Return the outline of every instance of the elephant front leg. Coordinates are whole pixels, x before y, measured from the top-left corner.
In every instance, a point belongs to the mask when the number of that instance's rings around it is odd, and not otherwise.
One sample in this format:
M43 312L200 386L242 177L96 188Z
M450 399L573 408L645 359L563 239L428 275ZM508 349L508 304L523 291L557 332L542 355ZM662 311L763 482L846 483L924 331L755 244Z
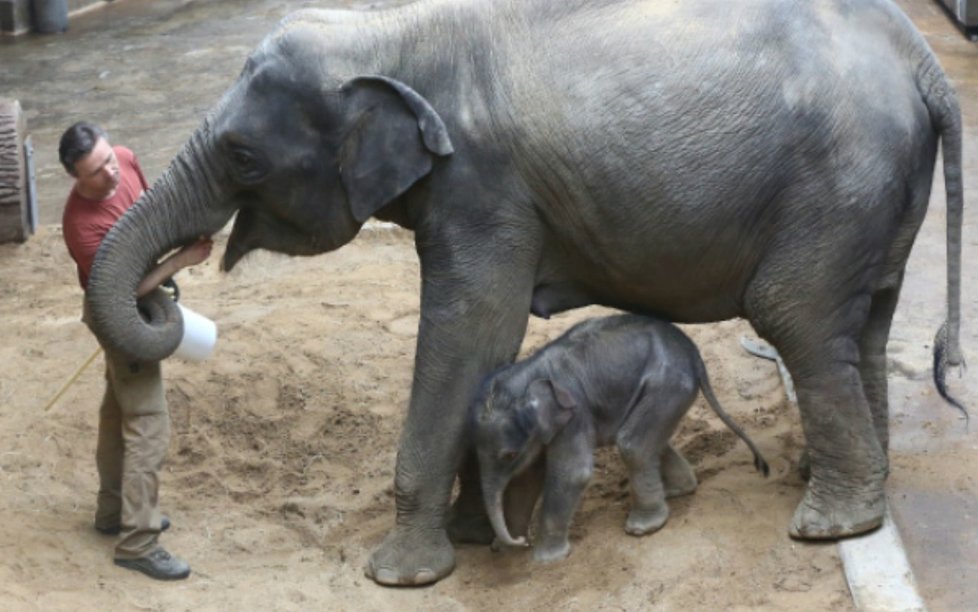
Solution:
M421 320L411 400L398 451L395 479L396 522L394 528L370 557L364 572L378 583L389 585L419 585L434 582L449 574L454 567L455 554L446 529L449 503L454 480L466 453L466 411L482 378L496 366L513 358L525 333L532 285L527 281L525 291L516 295L490 290L473 282L474 274L459 274L448 280L442 275L435 284L428 278L423 282ZM500 275L513 283L507 289L519 287L518 274ZM422 273L425 278L425 261L423 257Z
M382 585L422 585L437 581L450 573L455 566L455 554L446 529L447 508L456 466L462 453L458 441L461 435L461 424L453 422L448 413L440 424L440 430L447 439L435 448L436 441L410 424L421 417L411 417L410 412L398 453L394 486L396 509L395 525L371 556L364 570L366 575Z
M452 542L489 545L493 542L495 534L487 515L481 489L481 483L477 458L474 453L468 452L458 476L459 482L459 493L451 509L448 524L448 532Z
M558 435L547 451L543 497L539 513L537 536L534 546L534 560L541 563L549 563L565 559L570 553L569 529L576 508L593 472L593 449L583 435L562 437Z

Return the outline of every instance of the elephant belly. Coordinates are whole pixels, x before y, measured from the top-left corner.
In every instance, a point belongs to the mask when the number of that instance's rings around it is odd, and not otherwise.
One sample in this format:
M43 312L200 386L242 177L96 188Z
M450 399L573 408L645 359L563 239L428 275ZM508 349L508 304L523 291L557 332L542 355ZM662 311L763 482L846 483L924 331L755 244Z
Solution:
M593 261L578 261L565 265L563 273L537 278L532 295L531 314L545 319L565 311L592 305L601 305L626 311L655 316L673 321L690 323L719 321L742 316L741 299L747 280L738 274L727 274L715 269L709 273L701 269L670 269L670 265L644 263L631 269L624 269L620 266Z

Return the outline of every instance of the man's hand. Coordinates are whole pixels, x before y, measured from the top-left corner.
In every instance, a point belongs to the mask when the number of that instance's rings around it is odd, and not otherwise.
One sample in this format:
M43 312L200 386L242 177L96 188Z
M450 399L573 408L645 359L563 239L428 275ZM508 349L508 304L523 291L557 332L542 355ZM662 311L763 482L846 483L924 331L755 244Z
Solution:
M194 243L183 247L174 257L179 257L180 268L187 267L201 263L209 257L213 246L213 240L208 237L202 236Z
M137 288L137 298L146 295L180 270L191 265L196 265L206 260L209 256L213 246L213 242L211 238L202 235L196 242L185 246L156 266L143 280Z

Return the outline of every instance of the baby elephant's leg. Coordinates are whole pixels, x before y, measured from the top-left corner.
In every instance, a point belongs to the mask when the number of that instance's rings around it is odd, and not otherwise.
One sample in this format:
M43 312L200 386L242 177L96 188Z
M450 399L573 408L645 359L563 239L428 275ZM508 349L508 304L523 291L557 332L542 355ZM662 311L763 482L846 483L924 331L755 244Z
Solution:
M632 506L626 521L625 531L632 535L640 536L655 532L665 524L669 515L669 509L663 484L660 473L660 461L657 453L653 452L642 458L636 453L627 452L623 450L622 455L629 467L632 493Z
M555 440L547 450L544 486L538 521L537 537L534 543L534 560L544 563L557 561L567 557L570 551L569 529L573 515L593 472L593 448L583 434L567 438L562 438L559 442Z
M646 440L636 439L632 436L619 436L618 446L622 457L628 468L630 475L632 498L632 506L626 522L625 531L632 535L643 535L654 532L664 525L669 515L669 510L660 469L660 450Z
M666 497L671 498L693 493L697 489L698 483L694 471L683 455L670 443L663 451L660 456L662 478L664 483Z
M663 459L668 462L671 484L679 491L686 491L695 486L695 479L687 463L674 449L670 452L668 442L679 421L694 397L695 389L683 384L664 385L660 383L656 388L647 388L617 434L617 445L624 461L630 472L632 495L632 507L626 522L625 532L636 536L649 534L661 528L669 517L669 509L666 499L666 487L663 482Z

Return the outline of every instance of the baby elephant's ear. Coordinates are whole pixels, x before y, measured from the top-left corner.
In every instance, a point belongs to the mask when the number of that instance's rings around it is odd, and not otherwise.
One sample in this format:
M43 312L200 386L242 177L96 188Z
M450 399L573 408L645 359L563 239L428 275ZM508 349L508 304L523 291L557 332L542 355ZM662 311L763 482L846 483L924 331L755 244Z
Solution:
M536 417L543 443L548 445L552 439L573 417L573 410L577 403L570 392L551 379L539 379L530 384L528 391L530 404L536 407Z

